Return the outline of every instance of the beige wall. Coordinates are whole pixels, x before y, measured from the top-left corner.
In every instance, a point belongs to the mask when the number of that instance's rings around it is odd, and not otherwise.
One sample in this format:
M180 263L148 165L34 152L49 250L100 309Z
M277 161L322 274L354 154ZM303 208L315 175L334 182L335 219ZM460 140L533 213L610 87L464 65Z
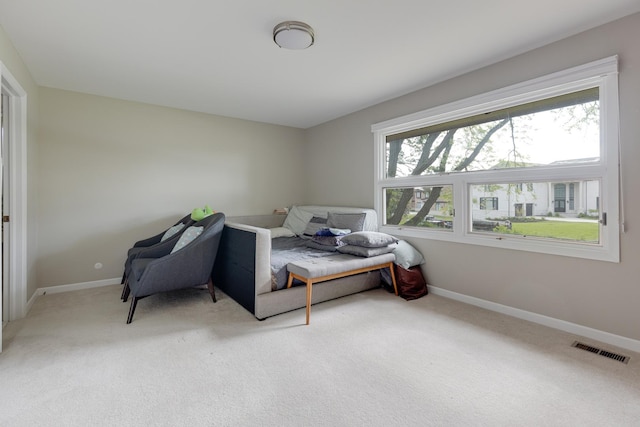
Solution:
M303 130L227 118L46 88L40 88L40 154L38 163L40 204L37 269L40 287L108 279L120 276L127 249L138 239L153 235L193 209L208 204L215 210L230 215L269 214L274 208L301 201L305 192L298 177L302 175ZM98 271L93 267L98 262L105 266Z
M37 245L37 191L36 187L37 177L37 169L31 166L37 162L38 144L37 140L38 128L38 116L39 90L32 77L2 27L0 27L0 60L6 69L18 82L27 95L27 183L27 217L26 234L27 252L27 282L26 299L30 298L37 289L36 263Z
M372 206L374 181L372 124L499 88L598 59L618 54L620 59L620 122L624 196L627 233L621 236L621 252L622 262L618 264L452 243L420 239L410 239L426 256L425 270L430 284L448 290L638 340L640 336L640 311L637 306L640 299L640 195L636 187L640 179L640 142L640 49L636 46L640 36L640 13L632 16L414 93L381 104L308 130L305 156L308 164L307 194L309 199L322 203ZM329 174L323 164L334 164L333 173Z

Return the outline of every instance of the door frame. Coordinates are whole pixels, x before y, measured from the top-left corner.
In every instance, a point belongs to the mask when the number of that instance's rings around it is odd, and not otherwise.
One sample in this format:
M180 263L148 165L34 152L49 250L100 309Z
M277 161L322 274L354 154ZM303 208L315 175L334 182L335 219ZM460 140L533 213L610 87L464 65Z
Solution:
M9 215L11 219L8 224L10 236L9 251L11 255L9 265L9 322L26 316L27 297L27 170L27 93L0 60L0 77L2 90L9 95L9 140L11 145L8 162L9 166L9 186L10 192Z

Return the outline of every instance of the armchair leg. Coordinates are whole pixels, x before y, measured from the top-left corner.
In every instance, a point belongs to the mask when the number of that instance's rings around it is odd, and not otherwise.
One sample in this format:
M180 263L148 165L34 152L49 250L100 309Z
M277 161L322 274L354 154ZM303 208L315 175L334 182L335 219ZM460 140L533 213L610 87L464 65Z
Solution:
M126 276L126 272L124 272L122 277L121 284L124 284L125 282Z
M209 292L211 296L214 303L218 302L217 301L215 293L215 289L211 278L209 278L209 280L207 284Z
M124 284L124 287L122 292L121 299L124 301L122 302L127 302L128 297L130 293L130 289L129 284L127 279Z
M129 324L131 323L136 307L138 299L140 299L137 297L133 297L132 300L128 316L127 321L126 323Z

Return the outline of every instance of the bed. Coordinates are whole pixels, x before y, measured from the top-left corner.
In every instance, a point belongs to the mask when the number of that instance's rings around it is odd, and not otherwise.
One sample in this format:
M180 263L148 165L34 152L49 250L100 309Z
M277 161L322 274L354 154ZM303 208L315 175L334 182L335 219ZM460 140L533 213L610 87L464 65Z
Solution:
M306 291L305 286L286 287L287 273L286 265L298 259L305 259L335 255L335 253L314 249L307 247L308 236L302 235L312 218L326 218L332 214L364 214L362 229L366 231L376 231L378 224L376 212L372 209L362 208L308 205L291 207L288 215L272 215L248 217L229 217L225 225L213 274L214 284L259 319L262 319L306 306ZM312 304L317 303L379 287L381 283L381 275L378 270L331 280L314 285ZM295 236L272 237L282 230L283 227L292 231Z

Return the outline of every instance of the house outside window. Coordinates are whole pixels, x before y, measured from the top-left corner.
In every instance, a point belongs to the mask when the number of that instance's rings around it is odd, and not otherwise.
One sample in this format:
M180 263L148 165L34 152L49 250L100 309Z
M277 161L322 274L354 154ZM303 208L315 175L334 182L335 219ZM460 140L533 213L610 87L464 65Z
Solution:
M498 210L498 198L496 197L481 197L480 200L480 209L483 210Z
M618 119L617 80L617 57L612 57L489 93L374 125L376 169L375 204L382 222L381 229L395 234L619 262L617 133ZM421 203L411 203L420 187ZM449 227L433 227L433 222L449 224Z

